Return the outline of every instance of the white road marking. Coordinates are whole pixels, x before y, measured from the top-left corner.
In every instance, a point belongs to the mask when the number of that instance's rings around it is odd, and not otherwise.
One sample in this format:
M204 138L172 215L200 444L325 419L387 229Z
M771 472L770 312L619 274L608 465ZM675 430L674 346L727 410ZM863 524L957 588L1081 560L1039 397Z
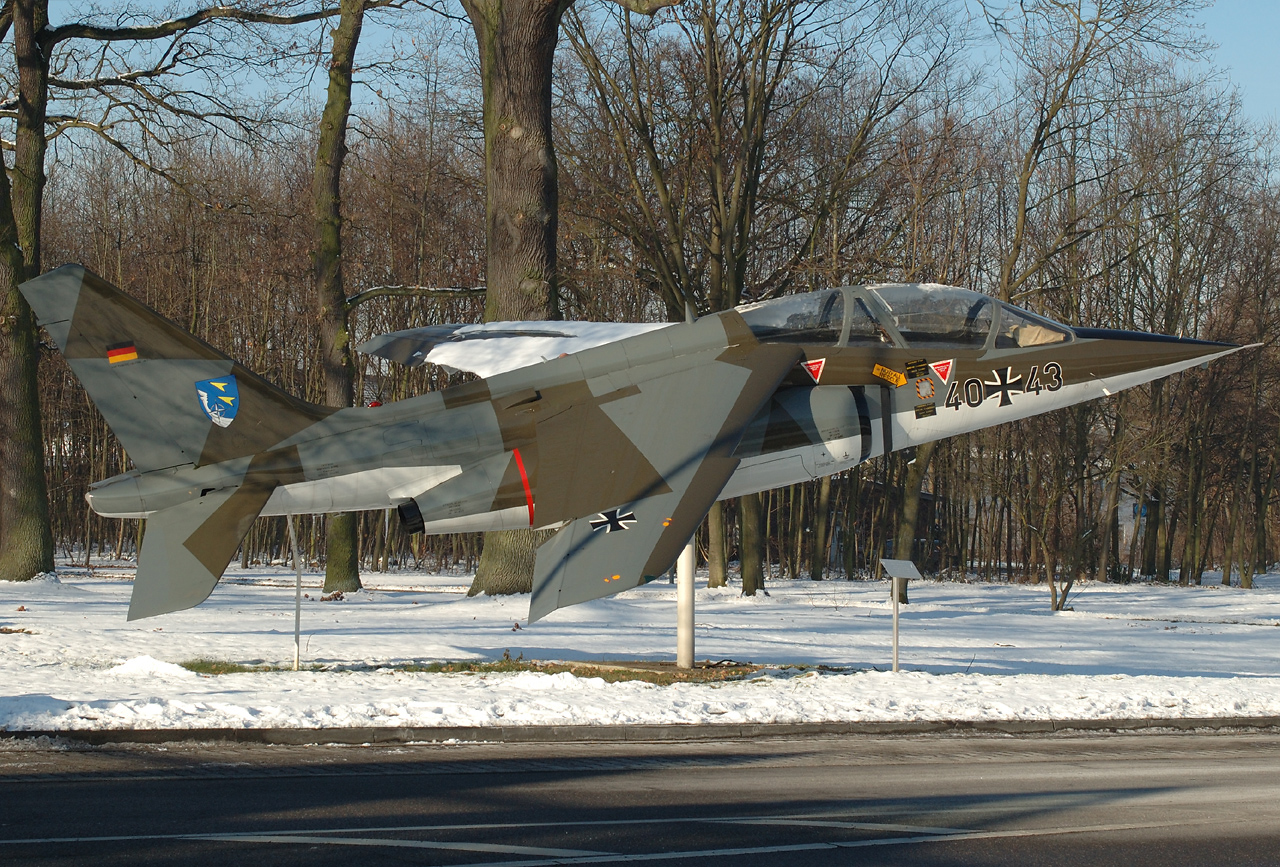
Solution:
M995 831L949 829L887 823L846 822L817 816L777 816L753 818L733 817L583 821L565 822L403 826L209 834L125 835L90 837L42 838L0 840L0 845L177 840L228 842L414 848L535 856L534 860L474 862L453 867L560 867L564 865L605 864L699 858L714 858L915 844L1141 830L1221 823L1213 820L1115 824ZM676 824L692 823L719 824L764 824L916 832L908 836L753 847L637 853L617 853L480 843L427 841L407 839L331 836L336 835L419 831L501 829L578 826Z
M655 861L701 858L736 857L767 854L942 842L961 842L971 840L1032 837L1071 834L1178 827L1184 827L1190 824L1216 824L1216 822L1175 822L1120 824L1006 831L978 831L953 834L945 834L773 846L608 855L596 857L526 861L502 861L500 867L560 867L564 865L598 864ZM478 862L450 867L496 867L494 862Z
M560 849L481 843L461 843L388 838L365 838L314 836L287 833L273 835L237 834L195 835L184 838L192 840L285 844L305 843L326 845L388 847L486 852L517 855L539 855L554 858L568 858L576 860L582 858L610 857L616 854L589 850ZM508 862L488 862L494 864L504 864Z
M573 859L607 857L615 853L590 850L578 850L481 843L405 840L390 838L362 838L317 836L317 831L297 832L284 831L272 834L252 833L142 835L119 835L105 836L11 839L0 840L1 845L73 844L111 842L200 841L230 842L305 843L333 845L378 846L485 852L504 854L544 856L553 859ZM557 864L561 860L549 860L536 863ZM384 831L393 829L362 829ZM508 862L486 862L493 864Z
M277 830L265 832L267 836L322 835L489 830L512 830L540 828L694 824L765 824L851 828L870 830L896 830L923 834L938 833L971 833L971 830L884 823L863 823L835 818L832 813L761 816L666 817L606 820L581 820L542 822L445 824L345 827L298 830ZM0 839L0 845L59 843L105 842L229 838L240 836L237 832L210 834L120 835L87 837ZM263 832L244 832L261 836Z
M935 827L888 823L807 819L765 818L752 819L744 818L735 820L720 820L732 824L757 825L774 825L804 827L825 827L847 829L910 832L922 834L958 834L975 833L972 830L940 827Z

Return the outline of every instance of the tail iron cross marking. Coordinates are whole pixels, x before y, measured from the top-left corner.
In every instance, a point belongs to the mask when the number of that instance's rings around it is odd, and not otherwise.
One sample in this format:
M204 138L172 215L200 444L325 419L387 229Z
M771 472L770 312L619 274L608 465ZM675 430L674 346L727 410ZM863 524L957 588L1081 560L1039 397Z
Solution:
M984 382L985 388L984 398L988 398L998 394L1000 399L999 406L1008 406L1012 404L1010 394L1014 392L1019 393L1023 391L1022 384L1022 375L1012 376L1012 367L1007 367L1004 371L992 370L996 382Z
M620 508L600 512L598 517L589 522L593 532L602 529L607 533L630 529L630 525L639 522L632 511L623 512Z

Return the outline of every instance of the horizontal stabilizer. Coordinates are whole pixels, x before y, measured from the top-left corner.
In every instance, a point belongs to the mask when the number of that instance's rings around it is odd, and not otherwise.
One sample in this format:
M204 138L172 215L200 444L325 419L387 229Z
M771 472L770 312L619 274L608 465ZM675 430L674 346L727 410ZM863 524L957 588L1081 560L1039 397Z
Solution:
M130 621L191 608L203 602L210 594L254 521L270 497L276 485L249 482L236 487L211 492L198 499L156 512L148 518L128 615Z

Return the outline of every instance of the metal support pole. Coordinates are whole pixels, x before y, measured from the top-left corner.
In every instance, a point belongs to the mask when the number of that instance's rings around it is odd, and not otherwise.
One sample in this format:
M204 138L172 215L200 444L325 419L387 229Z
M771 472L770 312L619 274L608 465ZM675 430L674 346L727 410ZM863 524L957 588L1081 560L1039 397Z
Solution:
M295 595L294 654L293 671L300 671L300 631L302 570L300 562L294 519L294 515L287 515L287 519L289 530L295 570Z
M892 671L896 673L899 671L899 584L900 578L895 574L891 579L892 607L893 624L892 631Z
M681 669L692 669L694 665L694 576L696 557L694 544L692 539L681 553L677 561L677 667Z

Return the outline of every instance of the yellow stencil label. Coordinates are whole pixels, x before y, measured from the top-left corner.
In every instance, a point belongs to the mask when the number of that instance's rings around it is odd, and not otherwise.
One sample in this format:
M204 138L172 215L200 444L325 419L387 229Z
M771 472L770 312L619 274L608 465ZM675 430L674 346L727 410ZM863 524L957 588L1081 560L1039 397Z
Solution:
M891 369L877 363L873 368L872 372L874 376L878 377L892 384L897 388L907 383L907 378L904 374Z

